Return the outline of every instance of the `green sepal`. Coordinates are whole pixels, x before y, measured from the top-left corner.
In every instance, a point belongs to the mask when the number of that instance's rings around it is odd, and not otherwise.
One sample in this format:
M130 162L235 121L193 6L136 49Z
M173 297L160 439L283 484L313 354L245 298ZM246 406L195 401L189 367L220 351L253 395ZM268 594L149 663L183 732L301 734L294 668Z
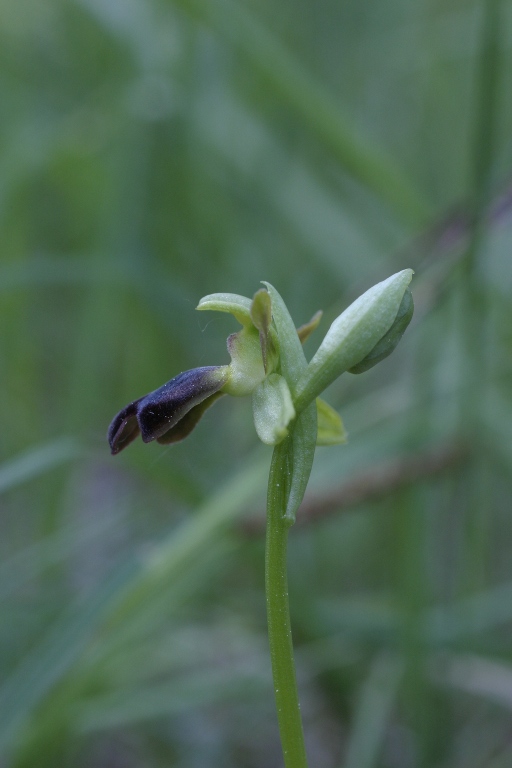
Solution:
M391 354L401 339L412 318L414 310L414 304L411 292L408 288L405 292L394 322L389 330L366 357L361 362L349 369L349 373L359 374L368 370Z
M225 312L233 315L243 326L252 325L251 310L252 301L248 298L237 294L225 293L215 293L203 297L196 308L198 310L209 310Z
M347 442L347 435L341 418L337 411L321 398L317 398L316 401L318 426L317 435L317 446L329 446L343 444Z
M313 316L309 322L304 324L297 329L297 333L301 344L304 344L307 339L314 332L318 326L320 322L323 315L323 311L319 309Z
M298 414L294 422L290 425L288 437L275 447L274 452L286 457L288 465L287 502L284 516L289 525L295 521L296 513L302 501L311 472L316 445L317 429L317 420L316 405L313 403ZM307 363L295 325L281 296L271 284L265 283L271 297L273 318L277 330L280 353L281 372L287 382L293 398L295 386L298 379L307 368Z
M307 363L295 325L281 296L270 283L264 282L270 295L272 306L272 313L278 336L280 357L281 373L285 378L293 395L297 380L307 367Z
M288 425L295 416L295 412L289 388L284 377L277 374L271 374L254 390L252 399L254 420L257 433L262 442L269 445L275 445L282 441L288 434Z

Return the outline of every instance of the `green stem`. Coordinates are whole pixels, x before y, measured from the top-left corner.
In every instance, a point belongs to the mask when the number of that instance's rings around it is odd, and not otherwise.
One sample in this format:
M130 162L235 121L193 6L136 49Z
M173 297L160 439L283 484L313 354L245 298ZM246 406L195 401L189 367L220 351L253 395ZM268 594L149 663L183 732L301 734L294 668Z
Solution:
M289 522L285 519L286 503L286 492L289 475L289 455L291 442L288 437L274 449L269 478L267 504L266 561L265 578L269 640L273 679L279 727L284 761L286 768L307 768L307 762L298 696L292 641L289 606L286 559Z

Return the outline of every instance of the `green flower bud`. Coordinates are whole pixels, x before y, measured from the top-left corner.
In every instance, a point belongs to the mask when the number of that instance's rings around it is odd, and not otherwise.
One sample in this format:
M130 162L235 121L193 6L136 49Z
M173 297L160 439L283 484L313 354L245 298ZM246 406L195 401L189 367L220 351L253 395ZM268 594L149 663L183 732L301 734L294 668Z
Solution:
M373 349L361 362L349 369L350 373L357 374L362 373L368 370L391 354L401 339L412 318L414 310L414 304L412 295L410 290L406 289L394 322L389 330Z
M412 278L413 273L412 269L406 269L375 285L350 305L332 324L317 352L296 384L294 401L296 409L300 411L310 403L342 373L355 367L366 358L389 331L395 320L405 292Z

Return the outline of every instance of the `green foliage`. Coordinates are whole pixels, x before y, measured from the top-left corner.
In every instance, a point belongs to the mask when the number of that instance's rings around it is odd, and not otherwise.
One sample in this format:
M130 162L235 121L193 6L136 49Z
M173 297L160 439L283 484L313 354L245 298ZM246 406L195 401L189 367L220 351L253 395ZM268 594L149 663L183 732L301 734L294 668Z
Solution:
M511 764L509 695L512 558L510 423L512 419L512 216L510 211L512 50L510 6L497 0L422 5L398 0L373 3L166 0L20 0L0 5L1 217L0 302L0 501L0 762L8 768L56 768L269 766L280 760L267 649L262 573L264 491L272 449L257 444L249 400L221 398L184 443L172 446L134 444L113 460L104 437L110 420L121 407L189 368L230 363L224 344L234 319L219 313L194 313L198 297L220 290L252 296L263 275L282 294L297 324L323 309L324 319L303 350L309 361L331 323L359 295L390 274L413 266L415 316L395 353L362 377L342 376L325 396L343 418L349 443L317 451L310 486L289 540L289 583L302 706L312 765L387 768L495 768Z

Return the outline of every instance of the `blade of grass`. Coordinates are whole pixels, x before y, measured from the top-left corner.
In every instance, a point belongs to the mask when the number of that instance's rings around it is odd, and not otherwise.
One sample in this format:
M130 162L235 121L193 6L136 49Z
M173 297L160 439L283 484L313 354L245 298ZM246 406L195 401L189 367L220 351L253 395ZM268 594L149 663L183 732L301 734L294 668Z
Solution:
M201 0L174 0L175 4L210 27L225 39L264 77L275 93L295 111L312 132L330 151L343 168L360 182L366 186L407 223L417 226L424 224L429 216L429 208L420 194L386 154L373 146L369 140L361 138L361 130L352 124L328 92L305 71L300 64L269 31L238 3L227 0L216 0L212 2Z
M398 659L385 655L381 655L373 662L370 671L361 691L351 735L343 768L371 768L378 764L379 754L385 734L385 729L391 713L403 668Z
M79 444L71 438L64 437L31 449L25 453L3 464L0 468L0 494L6 492L47 472L56 467L78 458L81 452Z
M233 664L227 669L204 669L195 674L187 674L181 679L128 691L119 691L107 696L90 700L78 708L77 715L79 727L83 732L108 730L115 728L130 726L148 720L184 714L188 710L196 710L201 707L222 704L230 699L243 700L260 692L271 688L271 681L265 661L262 657L256 665L254 661L247 663L247 659L237 665Z
M105 627L108 632L122 624L137 612L140 606L156 592L161 584L177 576L194 558L199 556L202 549L208 547L214 536L218 536L240 513L244 507L261 489L265 482L268 469L268 456L257 451L255 455L216 493L206 500L204 504L165 541L153 551L146 560L137 577L128 587L110 613Z
M100 623L105 611L114 597L125 584L133 572L133 565L122 568L96 592L83 603L72 607L54 625L43 639L11 674L0 688L0 752L9 752L18 734L33 710L55 685L74 665Z
M0 565L0 601L4 599L52 566L70 558L76 551L87 543L93 542L98 540L120 523L120 516L114 512L101 520L92 524L63 527L53 535L44 538L24 548L5 560Z
M0 688L0 750L9 750L32 712L59 682L76 667L83 652L95 633L101 631L108 640L110 634L121 629L153 595L158 595L162 585L179 576L190 562L194 561L242 510L264 484L268 468L268 456L257 451L241 469L188 520L175 531L142 563L129 563L119 568L103 587L83 604L75 606L57 623Z

